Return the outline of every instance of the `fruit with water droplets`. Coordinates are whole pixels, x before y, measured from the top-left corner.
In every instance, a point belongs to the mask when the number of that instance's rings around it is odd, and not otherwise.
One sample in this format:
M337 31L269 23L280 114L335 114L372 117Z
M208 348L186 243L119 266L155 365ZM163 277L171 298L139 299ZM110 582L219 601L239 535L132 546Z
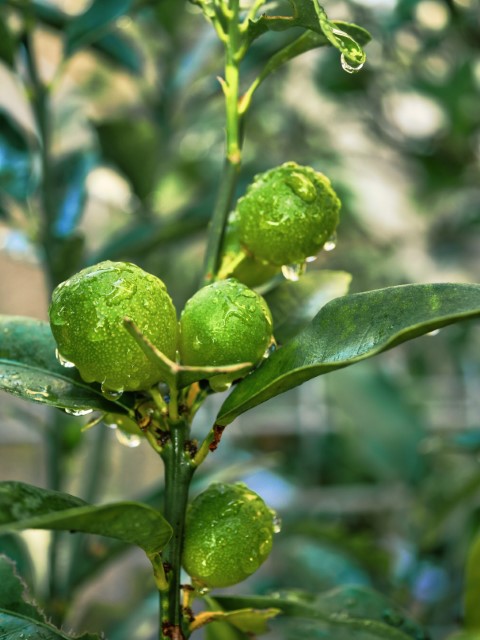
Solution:
M298 165L292 161L261 174L257 175L244 196L238 200L236 209L238 220L239 238L246 251L256 259L278 266L301 263L308 257L316 255L326 242L334 233L339 221L340 201L327 177L310 167Z
M195 498L187 510L183 558L183 566L198 587L214 588L231 586L244 580L254 573L266 559L271 552L274 529L273 519L274 513L267 506L260 496L241 483L234 484L216 483Z
M175 358L177 334L176 312L164 282L131 263L105 261L81 271L62 283L54 290L49 311L51 328L62 358L76 365L84 381L101 383L104 390L113 396L116 392L148 389L161 380L161 374L125 329L123 322L125 317L131 318L145 336L161 351L171 359Z
M197 366L220 366L249 363L251 369L260 362L272 340L272 318L267 303L260 295L235 279L231 279L217 281L200 289L186 304L180 318L179 347L181 362L186 365ZM210 385L216 390L220 390L239 377L238 372L227 374L220 374L210 379Z

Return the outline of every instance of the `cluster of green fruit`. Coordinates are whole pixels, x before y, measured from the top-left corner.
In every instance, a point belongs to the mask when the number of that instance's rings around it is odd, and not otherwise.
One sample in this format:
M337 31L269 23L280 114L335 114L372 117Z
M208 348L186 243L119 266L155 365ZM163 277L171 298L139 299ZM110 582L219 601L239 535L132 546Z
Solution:
M85 269L61 284L54 291L49 312L52 331L58 347L59 360L66 366L76 366L84 381L100 383L105 394L117 394L124 391L145 391L162 381L162 370L150 360L124 326L125 317L130 318L146 338L169 359L187 366L216 367L246 363L252 368L257 366L273 341L272 316L265 300L252 288L271 278L284 265L301 262L318 252L336 229L340 203L327 178L310 168L288 163L257 177L239 202L227 228L218 280L202 288L187 302L178 323L174 305L162 281L132 264L107 261ZM260 497L243 485L214 484L192 502L187 513L183 560L184 567L198 588L224 587L238 583L253 573L267 557L271 549L274 529L273 514ZM236 379L239 373L222 373L209 380L213 389L218 390Z
M273 340L271 315L265 300L251 288L268 278L283 265L302 261L318 252L337 227L340 203L327 178L308 167L287 163L257 177L239 202L226 235L222 262L236 264L228 276L202 288L187 302L178 324L174 306L163 282L130 263L103 262L83 270L58 286L53 293L50 315L51 326L62 362L75 364L85 382L99 382L106 392L146 390L162 380L162 372L146 356L124 327L124 317L130 318L150 341L169 358L190 366L222 366L246 363L257 366ZM221 383L231 383L237 374L232 374Z

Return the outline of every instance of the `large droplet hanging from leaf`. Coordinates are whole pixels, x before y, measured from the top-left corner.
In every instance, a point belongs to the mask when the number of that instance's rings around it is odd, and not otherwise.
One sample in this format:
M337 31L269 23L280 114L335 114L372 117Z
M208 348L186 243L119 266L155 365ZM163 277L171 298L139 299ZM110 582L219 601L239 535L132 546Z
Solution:
M241 483L234 484L216 483L195 498L187 511L183 561L184 568L198 586L208 588L227 587L243 581L256 571L270 554L275 525L274 519L275 513L269 509L260 496Z
M247 251L257 259L279 266L298 263L302 263L305 259L318 253L325 243L334 233L339 221L340 201L327 178L310 167L301 166L293 162L289 162L257 176L237 204L238 225L240 241Z
M63 361L75 364L85 382L100 382L106 394L145 389L149 388L161 380L161 373L147 358L144 353L125 329L123 322L125 317L130 317L149 340L171 359L175 358L177 334L177 324L175 308L163 282L132 263L106 261L86 268L59 285L54 291L49 311L51 328L58 346L58 352Z

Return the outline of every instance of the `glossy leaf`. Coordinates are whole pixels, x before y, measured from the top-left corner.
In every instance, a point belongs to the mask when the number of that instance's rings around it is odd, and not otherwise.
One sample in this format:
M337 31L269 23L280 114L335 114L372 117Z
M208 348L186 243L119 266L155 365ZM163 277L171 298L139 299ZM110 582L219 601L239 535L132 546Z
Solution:
M121 16L128 12L132 4L132 0L94 0L88 7L86 11L70 21L66 29L66 43L65 47L66 55L70 55L80 48L87 46L99 40L111 27L113 22Z
M24 200L35 190L38 177L35 172L36 157L31 143L24 132L8 117L0 111L0 190L19 200Z
M64 493L47 490L18 482L1 482L0 487L0 531L8 531L30 529L48 529L95 534L110 537L141 547L148 554L159 553L168 542L171 536L171 527L159 512L144 504L133 502L121 502L99 506L91 505L78 498Z
M470 284L427 284L423 285L405 285L345 296L334 300L324 306L310 324L291 341L271 355L262 366L240 382L221 407L217 420L219 425L227 425L237 416L251 408L312 378L355 363L436 329L464 320L480 316L480 285Z
M56 206L56 214L54 226L54 233L59 238L66 238L75 230L83 212L86 200L86 180L89 173L94 167L96 163L96 156L92 151L81 149L59 159L53 169L53 181L55 186L53 195Z
M241 607L251 607L260 608L273 607L281 610L283 616L296 619L295 624L303 620L316 635L306 635L300 637L321 637L320 632L332 640L346 640L352 637L368 640L376 640L381 638L393 640L401 640L426 638L426 634L418 624L406 617L402 611L381 594L361 586L345 586L315 596L299 592L286 592L270 596L253 596L249 597L225 596L216 597L217 601L224 610L231 611ZM285 618L281 617L280 624L284 626Z
M29 318L10 316L0 316L0 389L24 399L41 403L75 412L84 411L89 409L124 414L130 412L133 405L133 396L125 393L119 400L108 400L102 394L99 386L86 384L80 377L76 369L68 369L60 365L55 356L56 345L48 323Z
M293 337L311 321L318 311L322 307L331 300L344 295L348 292L352 276L344 271L311 271L302 276L298 282L285 281L273 290L264 296L273 315L274 335L278 343L283 344Z

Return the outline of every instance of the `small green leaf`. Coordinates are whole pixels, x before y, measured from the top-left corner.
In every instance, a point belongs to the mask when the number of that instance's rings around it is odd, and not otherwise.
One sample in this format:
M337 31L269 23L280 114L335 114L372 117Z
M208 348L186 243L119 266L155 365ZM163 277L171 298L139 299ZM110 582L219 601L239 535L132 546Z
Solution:
M160 552L168 542L171 536L171 527L159 512L146 505L135 502L122 502L98 506L90 505L78 498L64 493L42 489L19 482L1 482L0 487L0 532L29 529L47 529L96 534L114 538L141 547L148 555Z
M132 4L132 0L94 0L90 5L85 12L76 17L69 22L66 30L66 40L65 51L67 56L69 56L82 47L88 46L102 38L111 27L113 22L121 16L128 12Z
M323 593L318 596L300 592L285 592L270 596L253 596L249 597L225 596L217 597L216 600L225 611L233 611L240 607L266 608L270 607L279 609L282 615L288 618L295 618L295 628L303 627L306 634L297 637L313 638L326 636L331 640L346 640L353 637L363 640L402 640L427 638L421 626L405 616L402 611L381 594L367 588L358 586L345 586ZM284 626L284 618L280 623ZM307 628L311 633L307 633Z
M36 189L38 177L35 173L36 154L32 142L13 120L0 111L0 191L4 190L9 195L19 200L25 200Z
M355 363L436 329L464 320L480 316L480 285L470 284L426 284L392 287L338 298L325 305L309 325L287 344L272 354L263 365L240 382L221 407L216 423L222 425L227 425L239 415L251 408L312 378Z
M344 271L310 271L297 282L285 281L273 290L264 296L272 313L275 339L280 343L284 343L293 337L311 321L321 307L330 301L347 293L351 282L351 275Z
M91 410L125 414L130 413L133 402L133 394L124 394L119 400L107 400L102 394L99 386L86 384L80 377L76 369L68 369L60 365L55 356L56 345L48 323L29 318L10 316L0 316L0 389L24 399L41 403L75 412Z

